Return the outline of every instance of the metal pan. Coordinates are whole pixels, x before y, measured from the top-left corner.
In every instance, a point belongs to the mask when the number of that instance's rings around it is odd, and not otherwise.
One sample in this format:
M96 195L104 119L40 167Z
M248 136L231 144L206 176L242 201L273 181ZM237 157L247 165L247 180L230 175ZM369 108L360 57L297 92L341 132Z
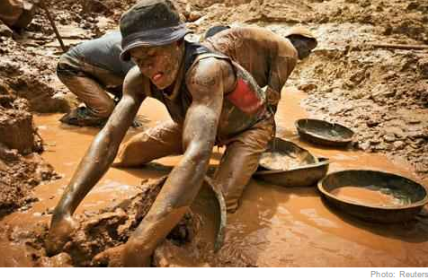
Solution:
M328 170L329 164L329 160L326 158L319 158L319 162L311 164L306 165L285 171L281 170L264 170L260 168L253 176L258 179L277 185L285 187L307 187L316 186L317 182L325 176Z
M355 133L350 129L342 125L321 120L313 119L300 119L295 122L295 125L300 137L305 140L316 144L333 147L344 147L351 143L354 137Z
M262 154L259 163L259 167L254 176L254 177L270 183L286 187L307 187L315 185L327 172L329 164L328 159L324 158L319 159L311 154L309 151L289 141L279 138L275 138L266 152Z
M318 183L318 189L327 202L341 211L362 219L373 222L388 223L402 222L410 220L419 213L423 206L428 203L427 191L424 186L404 177L386 172L367 170L346 170L329 174L322 180ZM337 194L346 189L344 187L353 187L348 189L353 189L357 191L371 191L369 195L362 195L357 198ZM388 202L377 200L375 201L371 198L373 194L382 196L386 195Z

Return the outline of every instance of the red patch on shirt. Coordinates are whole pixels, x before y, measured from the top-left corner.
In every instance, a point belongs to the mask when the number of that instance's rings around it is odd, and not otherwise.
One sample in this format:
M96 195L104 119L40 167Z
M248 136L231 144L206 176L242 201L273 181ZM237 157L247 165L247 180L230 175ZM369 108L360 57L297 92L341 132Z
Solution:
M243 79L238 79L237 85L234 91L227 95L226 94L226 98L233 104L245 113L249 114L253 114L259 111L263 104L257 95Z

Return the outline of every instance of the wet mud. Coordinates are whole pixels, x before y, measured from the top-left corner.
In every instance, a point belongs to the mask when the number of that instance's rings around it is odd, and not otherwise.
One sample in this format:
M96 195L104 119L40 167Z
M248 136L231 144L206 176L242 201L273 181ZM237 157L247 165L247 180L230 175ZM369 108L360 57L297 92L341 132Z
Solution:
M20 207L27 206L38 198L31 193L33 188L43 182L49 181L58 177L51 165L45 161L39 154L43 149L43 145L41 137L37 134L37 129L33 123L33 115L30 113L28 103L25 99L21 99L12 93L8 86L2 83L0 74L0 217Z
M274 152L267 152L269 153L264 153L260 161L260 164L267 166L269 166L270 169L275 170L289 170L294 169L301 166L307 165L309 163L304 159L306 158L298 157L294 154L282 154Z
M376 189L371 190L371 189L364 188L353 186L345 186L347 187L342 187L333 191L332 190L332 194L341 199L348 201L355 202L359 204L385 207L397 205L405 205L410 203L394 197L393 195L385 193Z
M323 202L315 188L286 188L252 179L245 193L240 208L236 213L228 215L225 244L216 254L213 248L215 237L215 213L212 209L216 204L202 193L192 206L192 211L196 217L196 229L190 240L179 243L170 240L163 243L153 255L153 266L351 266L424 266L428 264L423 256L428 250L428 221L423 214L408 223L392 225L381 225L358 220L336 210ZM96 265L91 258L104 248L121 244L133 229L120 231L136 219L129 207L118 206L126 204L131 205L135 195L141 194L141 181L154 180L164 176L178 161L180 157L170 157L155 161L154 165L142 169L128 170L111 169L78 208L75 216L80 220L82 225L65 252L49 259L43 252L43 244L47 226L53 209L82 154L97 131L93 128L76 128L57 123L60 114L37 117L36 122L40 128L40 134L45 138L47 149L44 156L64 177L57 181L36 188L36 194L40 200L26 210L8 215L0 221L3 228L9 228L2 234L6 239L2 244L2 251L10 251L14 258L0 264L10 266L39 266ZM357 168L377 169L401 174L414 179L418 179L409 166L403 163L396 164L383 156L352 150L323 149L300 140L293 126L296 119L309 116L299 105L306 94L291 88L286 90L277 115L279 136L293 141L318 156L329 157L332 161L330 171ZM141 109L151 121L151 126L167 118L167 111L156 101L150 100ZM214 168L218 163L218 151L215 149L211 164ZM68 138L68 147L57 144ZM192 224L184 228L195 228ZM178 233L181 237L188 233ZM128 136L136 131L130 130Z
M166 177L163 177L143 184L139 193L133 197L125 200L111 208L106 208L102 210L89 212L77 216L76 220L81 225L70 236L59 255L52 257L47 257L45 249L45 240L47 239L48 231L46 224L39 224L27 234L14 232L9 232L9 238L23 242L27 245L33 266L108 266L108 261L94 260L94 257L106 249L118 246L124 244L149 210L161 189ZM182 220L170 233L166 239L178 246L191 241L197 232L200 222L196 216L190 211L185 214Z

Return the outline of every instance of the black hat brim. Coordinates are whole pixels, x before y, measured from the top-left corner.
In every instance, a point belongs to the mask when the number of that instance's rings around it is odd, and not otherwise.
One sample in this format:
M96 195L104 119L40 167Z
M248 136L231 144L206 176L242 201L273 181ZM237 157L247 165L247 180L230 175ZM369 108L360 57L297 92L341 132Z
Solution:
M179 26L164 28L147 32L148 31L143 32L135 33L122 40L122 51L120 55L121 60L126 61L130 61L130 55L129 51L135 48L143 46L160 46L167 45L180 40L189 32L184 25L179 25Z

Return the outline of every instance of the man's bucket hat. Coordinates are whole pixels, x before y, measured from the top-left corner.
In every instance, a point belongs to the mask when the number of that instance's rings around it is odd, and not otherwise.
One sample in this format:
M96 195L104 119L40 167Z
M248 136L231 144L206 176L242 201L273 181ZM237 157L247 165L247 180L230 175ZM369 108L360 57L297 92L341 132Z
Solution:
M288 37L293 35L297 36L301 36L306 38L315 40L316 42L316 37L314 36L310 30L304 27L299 26L297 27L293 27L288 30L285 35L285 37Z
M170 0L141 0L123 14L120 21L120 29L122 36L122 48L121 59L127 62L130 58L129 50L141 46L160 46L170 44L183 38L188 32L184 24L180 20L179 13Z

